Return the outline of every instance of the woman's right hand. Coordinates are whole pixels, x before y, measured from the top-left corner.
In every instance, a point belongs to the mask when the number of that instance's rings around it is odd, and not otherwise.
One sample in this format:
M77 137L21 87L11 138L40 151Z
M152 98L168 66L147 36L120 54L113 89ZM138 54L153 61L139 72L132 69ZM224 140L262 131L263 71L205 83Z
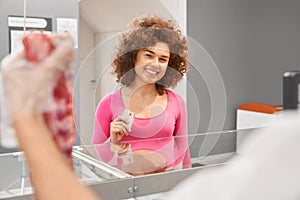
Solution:
M119 143L120 141L124 135L128 135L129 129L128 124L128 120L123 116L118 116L117 118L110 123L110 141L115 144Z

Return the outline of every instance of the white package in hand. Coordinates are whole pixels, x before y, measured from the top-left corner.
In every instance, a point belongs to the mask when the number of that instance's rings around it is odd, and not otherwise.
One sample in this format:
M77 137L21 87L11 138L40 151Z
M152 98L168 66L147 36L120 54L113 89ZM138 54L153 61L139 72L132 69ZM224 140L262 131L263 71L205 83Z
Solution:
M134 119L135 114L132 112L131 112L127 109L125 109L122 115L123 116L128 120L128 123L129 131L131 131L131 129Z

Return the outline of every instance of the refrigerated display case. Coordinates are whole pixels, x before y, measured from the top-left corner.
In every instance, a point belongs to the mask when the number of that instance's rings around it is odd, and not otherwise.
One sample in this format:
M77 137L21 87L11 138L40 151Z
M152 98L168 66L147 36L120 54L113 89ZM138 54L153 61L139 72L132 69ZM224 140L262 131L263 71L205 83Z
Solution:
M217 145L231 145L226 142L226 137L232 137L245 131L250 132L254 129L249 130L246 129L242 130L235 130L210 133L189 134L187 139L191 154L192 168L180 169L175 166L171 167L163 167L162 162L164 156L169 153L173 153L169 145L179 138L172 138L165 147L156 152L142 151L134 151L134 145L147 146L142 143L156 143L168 141L166 138L152 139L148 139L137 141L130 141L128 147L132 148L122 152L116 150L109 142L97 145L82 145L73 147L73 156L75 172L80 180L87 185L98 195L103 199L128 199L132 198L141 199L154 199L149 197L154 195L156 199L163 199L163 193L167 192L179 182L197 171L213 167L218 167L230 163L229 159L235 155L235 151L214 153ZM0 188L0 199L18 199L23 200L28 199L32 199L32 190L27 173L26 162L22 152L14 152L16 153L0 154L0 171L1 175ZM110 152L113 157L106 159ZM204 145L209 141L210 145ZM205 156L202 152L208 152ZM147 167L142 166L143 162ZM163 154L158 156L157 154Z

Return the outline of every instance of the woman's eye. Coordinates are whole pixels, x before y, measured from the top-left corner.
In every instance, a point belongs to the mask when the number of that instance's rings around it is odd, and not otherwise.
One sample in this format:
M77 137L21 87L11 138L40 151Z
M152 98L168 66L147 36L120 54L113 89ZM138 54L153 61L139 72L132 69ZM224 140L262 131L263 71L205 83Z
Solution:
M150 54L146 54L147 59L148 58L152 58L152 55Z

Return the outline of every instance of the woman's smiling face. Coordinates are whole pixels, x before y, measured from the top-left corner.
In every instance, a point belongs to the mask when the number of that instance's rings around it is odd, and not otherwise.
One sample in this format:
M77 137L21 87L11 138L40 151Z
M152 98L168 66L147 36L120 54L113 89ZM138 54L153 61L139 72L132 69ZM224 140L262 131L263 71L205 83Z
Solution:
M166 71L170 57L170 50L168 44L161 42L157 42L154 46L139 50L136 57L135 68L136 75L135 80L136 81L140 81L146 83L154 83L160 80L164 75Z

